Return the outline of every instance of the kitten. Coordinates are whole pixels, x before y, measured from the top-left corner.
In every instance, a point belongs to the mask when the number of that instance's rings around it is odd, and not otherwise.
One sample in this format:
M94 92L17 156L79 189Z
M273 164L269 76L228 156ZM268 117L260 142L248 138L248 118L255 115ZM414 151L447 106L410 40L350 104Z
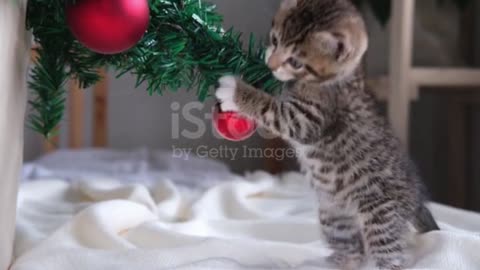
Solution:
M405 250L409 222L421 233L439 229L430 212L425 206L423 187L418 176L384 118L377 112L375 99L365 87L361 66L361 62L368 46L368 38L363 18L349 0L284 0L274 19L271 34L271 44L266 55L266 62L278 80L288 82L283 97L276 98L256 89L237 78L229 76L222 77L216 95L223 111L236 111L256 120L258 124L285 139L297 150L299 162L304 173L317 193L320 204L319 217L322 231L334 253L327 259L343 269L354 270L362 264L367 256L373 257L379 269L394 270L403 269L408 262Z

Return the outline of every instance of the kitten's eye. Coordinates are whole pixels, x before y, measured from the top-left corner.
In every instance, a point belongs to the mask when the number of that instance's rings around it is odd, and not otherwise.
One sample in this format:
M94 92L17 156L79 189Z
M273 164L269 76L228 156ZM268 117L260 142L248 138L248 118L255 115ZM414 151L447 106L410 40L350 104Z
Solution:
M273 46L276 47L278 46L278 38L277 40L276 36L272 35L272 41L271 41Z
M287 61L287 63L293 67L295 69L300 69L304 67L304 64L302 63L298 60L292 57L290 57Z

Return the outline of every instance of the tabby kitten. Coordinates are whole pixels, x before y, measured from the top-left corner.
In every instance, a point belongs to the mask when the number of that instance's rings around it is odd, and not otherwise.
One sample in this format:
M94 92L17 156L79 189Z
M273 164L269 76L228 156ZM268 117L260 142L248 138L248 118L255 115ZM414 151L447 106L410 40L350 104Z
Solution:
M368 256L374 259L379 269L402 270L408 262L405 249L409 222L421 233L439 229L425 203L421 181L384 118L377 112L374 98L365 86L360 64L368 46L368 39L363 19L349 0L284 0L274 19L271 34L271 43L266 56L266 60L273 73L279 80L288 82L281 98L274 98L234 77L228 76L221 78L216 94L223 111L236 111L254 119L262 126L285 139L297 150L299 162L303 171L317 193L320 207L319 214L322 231L334 253L327 259L343 269L356 270Z

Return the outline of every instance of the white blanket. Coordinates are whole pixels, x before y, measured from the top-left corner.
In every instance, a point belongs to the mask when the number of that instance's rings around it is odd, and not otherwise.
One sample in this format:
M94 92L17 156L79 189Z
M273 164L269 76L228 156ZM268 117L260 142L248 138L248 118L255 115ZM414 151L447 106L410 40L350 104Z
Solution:
M314 269L318 270L332 269L323 259L330 253L319 232L315 210L315 199L308 186L298 174L292 173L279 178L260 172L241 177L224 173L218 175L197 173L194 179L190 173L175 172L176 177L156 175L157 179L140 184L91 176L82 180L67 182L62 180L48 179L24 183L19 194L18 220L15 251L16 258L12 270L78 270L189 269ZM442 231L415 237L410 247L414 257L414 266L409 269L436 270L480 270L480 215L457 210L438 205L431 205L435 216L441 223ZM373 269L369 264L363 269Z

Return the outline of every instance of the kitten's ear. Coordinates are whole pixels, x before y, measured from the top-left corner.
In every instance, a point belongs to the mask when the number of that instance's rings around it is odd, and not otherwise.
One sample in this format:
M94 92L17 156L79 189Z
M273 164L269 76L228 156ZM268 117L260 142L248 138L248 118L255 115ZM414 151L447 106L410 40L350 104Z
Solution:
M313 40L315 47L325 54L331 55L334 59L338 61L342 61L346 59L349 55L351 50L351 45L348 40L342 33L323 32L314 33Z
M297 7L299 1L302 1L300 0L283 0L280 8L283 10L289 10Z

